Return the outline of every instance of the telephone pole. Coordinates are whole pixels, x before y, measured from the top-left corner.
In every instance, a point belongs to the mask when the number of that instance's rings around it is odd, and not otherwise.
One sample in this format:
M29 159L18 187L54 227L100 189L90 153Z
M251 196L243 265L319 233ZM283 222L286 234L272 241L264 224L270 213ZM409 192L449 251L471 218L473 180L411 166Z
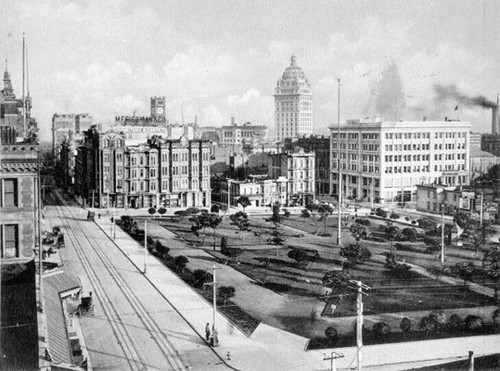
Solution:
M357 332L356 336L357 356L357 371L362 371L362 349L363 345L362 338L363 316L363 303L362 299L363 295L368 295L363 290L368 291L370 287L361 283L361 281L349 280L348 284L351 289L356 289L357 291Z
M212 342L211 346L215 347L219 346L218 338L217 334L216 325L216 314L217 308L216 310L217 287L216 274L216 270L221 268L214 265L213 266L212 268L213 272L213 279L212 283L206 283L203 285L212 286L213 292L213 311Z
M146 274L147 260L147 220L145 220L144 223L144 266L143 273Z
M323 360L325 361L330 360L330 371L334 371L335 369L334 364L334 360L339 358L343 358L345 356L341 353L337 353L339 352L332 351L330 357L327 357L325 353L324 356Z
M338 87L338 115L337 119L338 123L337 134L337 159L338 181L338 226L337 245L341 246L341 234L342 214L341 210L342 202L342 174L341 170L340 149L340 95L341 79L337 77Z
M441 264L444 266L445 261L444 260L445 251L444 240L444 206L442 203L441 208Z

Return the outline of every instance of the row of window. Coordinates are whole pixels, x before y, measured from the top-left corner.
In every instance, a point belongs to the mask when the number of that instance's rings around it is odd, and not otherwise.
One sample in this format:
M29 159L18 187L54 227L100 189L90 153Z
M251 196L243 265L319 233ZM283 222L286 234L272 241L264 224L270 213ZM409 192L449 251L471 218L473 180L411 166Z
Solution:
M423 155L417 154L413 154L415 155L386 155L385 158L385 162L393 162L412 161L429 161L430 156L429 154Z

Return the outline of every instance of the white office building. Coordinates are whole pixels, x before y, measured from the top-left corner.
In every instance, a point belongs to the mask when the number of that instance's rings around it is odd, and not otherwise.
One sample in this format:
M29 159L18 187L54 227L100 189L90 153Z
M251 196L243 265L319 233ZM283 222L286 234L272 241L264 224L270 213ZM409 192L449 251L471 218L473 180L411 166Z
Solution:
M305 77L303 70L296 63L296 57L294 53L291 58L291 65L287 67L282 76L278 81L275 90L275 113L276 137L278 141L282 141L286 138L296 138L313 135L313 106L311 86L309 82Z
M416 194L416 186L420 184L436 183L450 186L469 185L470 152L469 147L470 123L457 121L384 122L378 119L368 121L350 120L343 124L331 126L331 175L330 179L332 194L338 195L339 173L339 163L342 176L342 198L369 201L373 199L377 202L414 201Z

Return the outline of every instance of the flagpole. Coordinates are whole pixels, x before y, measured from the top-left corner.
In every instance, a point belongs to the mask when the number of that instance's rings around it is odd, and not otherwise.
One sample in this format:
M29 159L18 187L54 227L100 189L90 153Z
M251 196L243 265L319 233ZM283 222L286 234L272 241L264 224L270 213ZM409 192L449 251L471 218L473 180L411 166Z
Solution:
M455 109L457 112L457 122L459 119L459 106L458 103Z

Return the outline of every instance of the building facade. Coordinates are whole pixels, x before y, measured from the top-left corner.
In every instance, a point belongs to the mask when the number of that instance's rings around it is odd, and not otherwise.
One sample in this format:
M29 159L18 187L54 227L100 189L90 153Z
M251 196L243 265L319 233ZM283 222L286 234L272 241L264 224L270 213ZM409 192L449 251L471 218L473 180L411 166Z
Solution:
M81 139L82 133L88 130L92 125L92 117L88 114L54 114L52 118L52 141L53 155L59 158L62 143L67 142L71 146L74 140Z
M37 243L39 221L38 217L39 183L38 179L39 169L38 155L39 147L37 138L30 134L36 127L25 127L25 123L31 126L34 123L22 109L24 100L16 100L7 70L4 76L4 88L0 97L0 108L2 115L0 135L1 139L0 148L0 262L1 276L0 299L0 370L35 370L39 368L38 353L38 322L37 315L35 250Z
M291 58L291 65L287 67L282 76L278 81L275 90L275 119L276 137L278 141L282 141L286 138L295 138L312 135L313 131L313 96L310 83L306 78L302 69L297 65L295 53Z
M470 160L470 170L471 174L470 178L471 180L475 179L480 176L487 173L490 168L496 165L500 164L500 157L496 156L491 153L479 150L477 147L471 147Z
M330 184L330 138L322 136L311 136L307 137L299 138L295 141L286 141L285 146L286 148L296 146L303 148L307 152L314 152L315 156L315 186L316 184L315 193L317 195L331 195Z
M383 122L379 120L364 122L357 120L349 120L345 125L331 127L331 184L332 194L339 195L339 166L342 177L342 194L343 198L367 201L373 199L378 202L415 201L417 184L437 183L451 186L468 185L470 175L469 168L470 164L469 143L470 126L469 122L451 121L394 122Z
M262 125L253 125L249 122L239 125L235 121L233 116L231 119L231 125L222 126L220 130L221 145L231 146L232 145L247 145L252 147L258 147L266 140L267 127Z
M164 139L155 135L146 143L131 145L126 144L125 134L112 132L98 133L95 127L86 133L85 144L79 147L76 164L76 195L80 197L90 206L105 208L110 206L135 208L150 207L205 207L211 205L210 174L210 150L209 143L198 140L189 140L184 137L177 139Z
M287 191L288 195L286 205L291 206L296 204L304 206L314 201L315 185L315 154L306 152L301 148L294 148L296 150L283 153L274 154L269 157L268 170L268 176L272 179L277 179L283 176L287 181Z

